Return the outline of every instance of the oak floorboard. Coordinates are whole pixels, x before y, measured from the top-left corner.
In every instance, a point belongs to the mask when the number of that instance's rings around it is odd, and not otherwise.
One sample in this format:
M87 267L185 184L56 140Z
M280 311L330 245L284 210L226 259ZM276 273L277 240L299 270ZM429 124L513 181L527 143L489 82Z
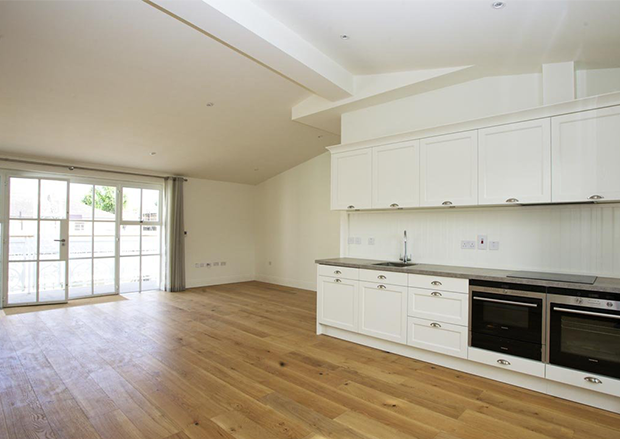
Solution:
M123 300L97 301L80 306L58 306L0 316L0 439L46 438L51 439L517 439L620 439L620 415L379 350L315 334L316 296L314 292L256 282L248 282L192 289L181 293L152 292L124 295Z

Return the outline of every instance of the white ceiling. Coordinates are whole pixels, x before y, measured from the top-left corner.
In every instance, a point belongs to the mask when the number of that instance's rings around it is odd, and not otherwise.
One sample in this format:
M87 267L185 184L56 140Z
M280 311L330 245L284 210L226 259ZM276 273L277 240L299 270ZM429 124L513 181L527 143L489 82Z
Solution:
M467 65L489 66L495 70L524 71L540 68L541 63L568 61L582 61L594 64L611 65L620 63L620 1L505 0L506 7L498 11L491 7L491 0L258 0L253 1L352 73L360 75ZM347 34L351 39L344 41L340 39L340 34Z
M195 177L254 184L264 180L323 152L325 146L338 143L340 137L291 121L291 108L311 94L305 89L141 1L120 2L60 1L0 2L0 153L113 166L121 166ZM210 101L216 103L212 108L205 105Z
M256 184L323 152L325 147L340 142L338 136L292 121L291 108L313 95L294 78L315 71L311 65L303 72L297 63L290 81L282 71L262 64L141 0L85 1L0 1L0 154L126 167L209 179ZM512 72L538 70L542 63L573 60L606 66L620 65L620 1L543 1L507 0L504 10L492 10L490 1L390 0L252 0L314 47L290 44L289 62L301 46L311 62L345 68L341 77L456 66L473 65ZM239 32L250 51L267 46L250 32ZM233 17L223 15L219 31L233 32L232 39L237 36ZM268 40L276 34L275 26L260 27L268 22L257 16L255 21ZM245 2L227 9L240 16L251 9ZM225 1L202 0L224 8ZM351 37L345 42L338 37L343 32ZM220 19L216 7L210 19ZM272 54L282 49L274 44Z

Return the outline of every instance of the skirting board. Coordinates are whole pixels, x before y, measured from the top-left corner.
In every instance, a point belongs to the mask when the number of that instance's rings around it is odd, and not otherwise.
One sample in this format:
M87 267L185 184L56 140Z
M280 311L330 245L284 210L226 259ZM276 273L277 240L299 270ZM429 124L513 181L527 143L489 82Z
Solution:
M420 349L340 329L318 324L316 333L330 336L347 341L393 353L410 358L423 361L505 383L576 402L614 412L620 414L620 398L528 375L512 371L505 370L468 360L449 356Z
M302 281L274 276L258 274L255 278L255 280L262 282L274 284L289 287L303 289L313 291L317 291L316 281L312 282Z
M255 275L236 275L234 276L215 277L211 278L201 279L188 280L186 286L188 288L193 288L235 283L243 282L247 282L255 280Z

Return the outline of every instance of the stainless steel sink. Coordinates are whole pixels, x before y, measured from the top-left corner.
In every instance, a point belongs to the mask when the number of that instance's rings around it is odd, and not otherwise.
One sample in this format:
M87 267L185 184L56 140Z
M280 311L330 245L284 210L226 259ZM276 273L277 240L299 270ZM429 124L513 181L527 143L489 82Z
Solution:
M384 262L382 263L377 263L372 265L376 266L395 267L401 268L410 267L415 265L417 264L411 263L391 262Z

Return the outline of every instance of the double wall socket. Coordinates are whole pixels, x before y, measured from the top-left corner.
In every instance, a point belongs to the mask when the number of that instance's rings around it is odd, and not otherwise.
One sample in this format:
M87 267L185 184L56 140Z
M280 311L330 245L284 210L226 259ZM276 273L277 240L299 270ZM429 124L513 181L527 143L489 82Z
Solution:
M462 241L461 242L461 249L472 249L472 250L476 248L476 241L464 240Z

